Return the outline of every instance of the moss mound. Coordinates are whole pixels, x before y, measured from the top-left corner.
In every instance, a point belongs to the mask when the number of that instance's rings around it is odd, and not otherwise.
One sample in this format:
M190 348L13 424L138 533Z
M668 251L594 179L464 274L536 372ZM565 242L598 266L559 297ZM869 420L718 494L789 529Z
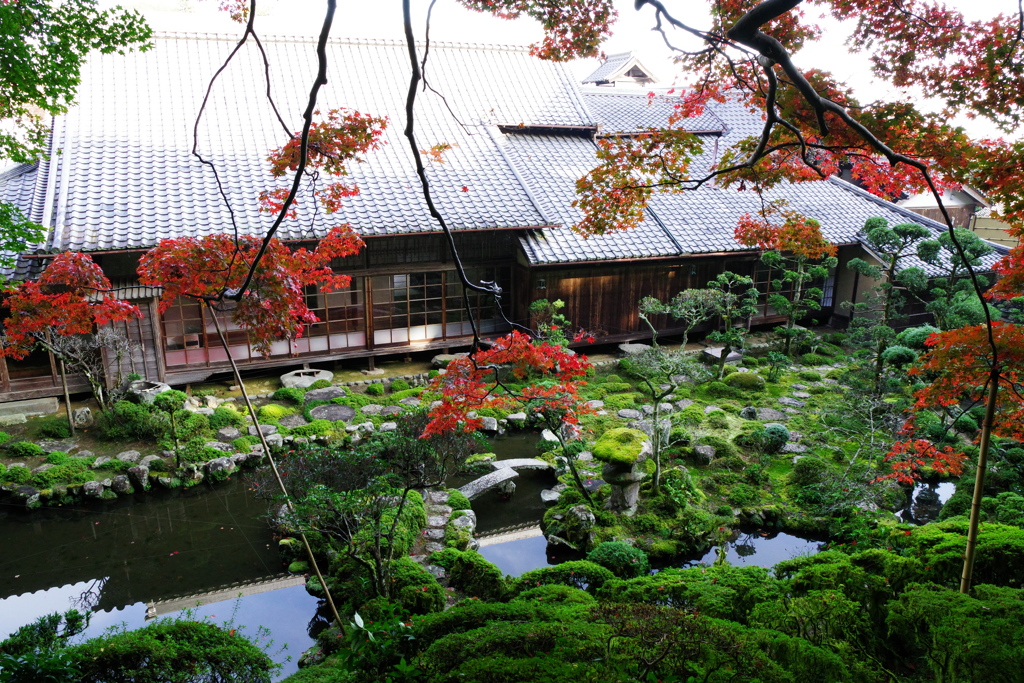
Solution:
M627 465L636 463L641 453L643 444L647 439L647 435L637 429L617 428L608 431L599 438L592 449L594 457L604 462Z

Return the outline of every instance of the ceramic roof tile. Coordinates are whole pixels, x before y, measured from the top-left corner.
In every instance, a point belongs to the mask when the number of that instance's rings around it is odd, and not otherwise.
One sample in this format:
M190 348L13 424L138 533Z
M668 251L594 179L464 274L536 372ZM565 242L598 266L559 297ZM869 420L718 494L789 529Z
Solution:
M281 185L267 173L266 154L286 141L285 133L262 94L263 66L256 48L246 46L215 84L198 132L198 151L215 165L231 208L221 199L214 171L191 156L192 127L209 78L235 44L236 37L197 35L162 35L149 53L97 56L84 67L78 103L54 129L54 178L51 249L146 249L162 238L231 230L233 217L240 234L263 235L273 219L257 211L259 192ZM434 89L448 95L447 101L428 91L418 96L416 133L423 148L442 141L454 145L442 164L430 163L427 168L436 204L456 230L543 226L541 217L484 125L590 127L596 126L565 66L531 58L526 49L433 43L426 73ZM300 198L299 219L281 226L281 239L300 239L320 236L332 225L347 221L365 235L421 232L437 229L426 208L402 130L408 73L406 47L400 42L338 40L328 44L329 78L318 105L322 111L341 106L390 118L384 148L353 168L351 179L362 191L330 218L316 212L308 194ZM299 129L307 90L316 67L308 39L263 39L271 64L271 85L277 107L293 130Z
M43 197L37 194L41 186L43 192L46 188L39 183L40 167L36 164L20 164L0 174L0 202L15 205L27 219L38 222L38 215L41 211ZM16 258L13 266L0 267L0 281L25 279L33 269L30 260L9 252L0 252L5 259ZM33 251L41 245L37 244L28 244L28 251Z
M634 57L634 52L627 52L608 55L604 62L593 72L582 80L583 84L605 82L618 71Z
M645 94L608 92L604 89L586 89L582 92L585 103L600 123L600 135L618 135L642 132L654 128L662 128L668 125L669 116L675 111L674 105L678 101L677 97L662 95L649 99ZM708 108L701 115L685 120L682 124L683 129L693 132L723 132L726 128L725 124Z

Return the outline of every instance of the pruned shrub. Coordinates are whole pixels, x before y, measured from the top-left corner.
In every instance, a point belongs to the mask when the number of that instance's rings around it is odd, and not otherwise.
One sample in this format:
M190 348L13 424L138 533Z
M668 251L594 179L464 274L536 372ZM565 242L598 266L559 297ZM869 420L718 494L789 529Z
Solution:
M538 586L552 584L561 584L584 590L592 594L596 593L606 581L614 579L615 575L609 570L592 562L584 560L565 562L554 566L541 568L524 573L512 587L511 591L515 596L524 591Z
M724 383L731 387L747 391L760 391L764 389L766 383L764 378L758 374L750 372L735 372L724 377Z
M385 395L385 388L383 383L374 383L367 386L365 391L366 395L378 397Z
M650 571L650 565L647 555L640 549L619 541L610 541L602 543L589 552L586 559L611 571L617 578L626 579L647 575Z
M475 597L485 600L498 600L503 598L507 589L504 576L499 569L474 550L459 551L453 548L447 548L432 555L431 562L444 568L448 574L449 585L471 597Z
M821 482L824 476L828 471L829 467L826 462L814 456L807 456L797 460L790 475L791 482L799 486L809 486L817 484Z
M927 324L916 327L908 328L899 333L896 337L896 344L918 350L924 350L926 341L931 335L941 332L938 328Z
M884 365L901 368L914 363L917 359L917 353L908 347L899 345L893 345L883 351L881 357Z
M300 405L304 402L305 389L294 387L283 387L274 392L273 397L276 400L287 400Z
M390 384L390 390L392 393L407 390L411 388L408 382L403 378L398 377L392 380Z
M33 425L35 435L39 438L64 439L71 437L71 430L67 418L59 415L39 419L35 421Z
M275 423L282 418L295 413L295 409L275 404L268 404L261 407L258 412L258 417L261 423Z
M679 421L683 424L689 426L699 426L705 420L705 414L703 408L696 404L685 407L678 415Z
M210 428L215 431L225 427L231 427L242 428L246 423L246 417L232 406L222 405L214 409L214 413L209 418Z
M290 428L289 433L294 436L308 437L315 436L327 436L337 431L334 423L324 419L316 419L304 425Z
M152 406L144 404L138 404L127 401L118 401L107 411L101 412L97 419L97 430L102 438L113 441L125 441L152 440L159 436L164 430L164 422L154 418Z
M26 466L11 466L7 470L5 476L6 481L17 484L24 484L28 482L32 476L31 471Z
M759 368L762 364L761 360L757 357L753 356L744 356L741 362L741 366L748 368Z
M828 364L829 359L821 355L814 353L806 353L801 356L801 363L810 366L816 366Z
M805 370L800 372L797 374L798 378L804 381L811 382L819 382L823 379L820 373L813 371L809 371Z
M704 389L707 395L713 398L734 398L738 399L742 398L742 392L739 391L721 381L711 381Z
M7 445L7 450L10 457L16 459L39 457L43 456L46 452L41 447L34 443L26 441L19 441Z

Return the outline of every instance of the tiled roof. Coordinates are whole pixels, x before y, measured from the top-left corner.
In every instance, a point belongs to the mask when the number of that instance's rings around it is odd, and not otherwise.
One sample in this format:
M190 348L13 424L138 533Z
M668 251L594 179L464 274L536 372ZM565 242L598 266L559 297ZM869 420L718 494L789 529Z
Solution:
M39 182L40 169L37 164L20 164L0 174L0 202L15 205L28 220L39 222L45 190L45 184ZM0 267L0 280L14 280L23 279L29 273L31 264L27 259L20 258L13 267ZM4 258L11 258L17 255L10 253L1 253ZM40 245L28 245L30 251Z
M148 248L162 238L230 230L232 223L212 172L190 156L193 123L209 78L237 42L235 36L165 35L154 39L155 47L147 53L95 57L84 67L78 105L55 124L51 175L52 227L51 249L106 250ZM530 227L545 224L483 125L595 127L568 70L563 65L536 60L521 48L488 48L432 43L426 74L433 88L449 97L446 102L428 90L417 97L417 133L421 148L442 142L455 145L442 163L427 164L435 202L455 229ZM385 148L354 168L351 178L362 190L335 216L312 215L313 202L306 198L300 206L299 221L285 223L278 235L285 240L320 236L331 225L348 220L365 236L437 230L424 204L403 130L408 70L406 47L400 42L338 40L329 44L329 83L320 94L319 109L342 106L390 118ZM263 66L257 50L246 46L217 81L199 132L199 151L216 164L240 233L263 235L272 218L257 211L258 193L279 184L267 174L266 154L287 141L263 95ZM296 131L315 67L308 39L263 39L271 65L272 89L279 111Z
M587 89L583 91L583 99L600 124L600 135L621 135L641 132L653 128L663 128L667 126L669 117L675 110L674 105L678 98L667 96L660 96L649 98L643 95ZM686 120L681 127L690 132L723 132L726 126L710 109L706 109L702 115Z
M585 84L606 82L624 68L634 57L634 53L630 51L611 55L593 72L581 81Z

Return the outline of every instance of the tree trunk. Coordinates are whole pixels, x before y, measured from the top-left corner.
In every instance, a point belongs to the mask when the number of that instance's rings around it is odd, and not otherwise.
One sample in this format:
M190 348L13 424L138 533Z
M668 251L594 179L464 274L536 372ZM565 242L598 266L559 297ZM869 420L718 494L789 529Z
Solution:
M66 412L70 431L73 437L75 434L75 428L71 405L64 361L60 358L60 365L59 365L63 391L66 408Z
M260 440L279 487L283 494L289 511L294 513L294 506L290 496L284 484L265 437L259 427L258 417L249 397L236 364L232 356L215 311L208 307L219 339L231 366L236 383L239 387L250 415L256 428L257 435ZM310 562L325 593L326 598L339 629L344 630L344 626L336 607L326 582L321 572L305 533L300 531L300 536Z
M969 523L969 528L960 587L960 593L968 593L971 587L980 520L981 503L987 466L987 459L997 402L999 384L998 379L998 366L994 366L992 373L980 439L978 460Z

